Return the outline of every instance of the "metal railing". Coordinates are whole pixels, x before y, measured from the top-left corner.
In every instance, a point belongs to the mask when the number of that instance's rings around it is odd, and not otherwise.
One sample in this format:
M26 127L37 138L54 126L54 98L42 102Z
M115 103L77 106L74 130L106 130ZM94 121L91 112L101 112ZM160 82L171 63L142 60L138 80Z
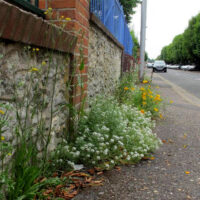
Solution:
M38 15L39 16L43 17L45 16L43 11L38 8L39 6L39 0L5 0L7 1L18 6L23 9L31 12Z
M125 53L132 55L133 43L131 35L127 24L125 18L123 8L120 4L118 0L91 0L90 3L90 12L96 15L101 21L105 26L116 38L124 47Z

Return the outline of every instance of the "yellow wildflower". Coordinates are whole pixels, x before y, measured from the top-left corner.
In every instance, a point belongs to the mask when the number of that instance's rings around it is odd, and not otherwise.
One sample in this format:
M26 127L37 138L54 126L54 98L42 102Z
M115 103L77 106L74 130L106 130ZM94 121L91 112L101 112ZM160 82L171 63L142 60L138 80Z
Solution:
M148 93L151 94L152 94L152 92L149 88L148 90Z
M46 64L46 62L44 60L42 63L42 66L45 66Z
M33 52L34 51L37 49L33 48Z
M185 171L185 174L190 174L190 172L189 171Z
M143 106L144 105L148 104L146 102L142 102Z
M34 68L34 67L29 71L34 72L40 71L39 70L38 68Z
M43 13L46 15L49 13L46 11Z
M145 91L145 88L141 87L140 89L141 91Z
M2 110L0 110L0 114L4 115L6 113Z
M11 156L13 154L9 153L8 152L8 156Z
M129 90L129 88L128 87L124 87L124 90Z
M71 21L71 18L65 18L66 21Z
M50 7L49 6L48 10L52 11L52 8Z
M158 116L162 119L163 119L163 115L161 114Z
M36 47L36 51L39 51L41 49L37 48Z
M143 109L139 111L142 113L143 115L145 112Z
M146 96L142 96L142 99L145 100L146 100Z
M174 101L170 100L170 104L174 103L172 102Z
M157 112L159 111L158 108L154 108L154 111Z
M5 139L5 137L3 136L1 136L1 141L4 141Z
M133 91L136 89L133 87L130 89Z
M159 89L159 86L156 86L157 89Z
M145 84L149 82L147 80L143 80L144 85Z
M148 97L153 98L153 96L151 95Z
M64 19L64 16L59 17L62 19Z

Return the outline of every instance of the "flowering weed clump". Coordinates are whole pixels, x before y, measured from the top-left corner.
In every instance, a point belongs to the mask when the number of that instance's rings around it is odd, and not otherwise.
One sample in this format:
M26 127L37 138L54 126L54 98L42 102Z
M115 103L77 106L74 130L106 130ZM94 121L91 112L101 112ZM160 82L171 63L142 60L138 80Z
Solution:
M152 88L148 80L144 80L142 84L136 84L136 81L132 80L134 79L134 75L129 74L124 76L116 91L115 95L118 100L122 103L136 107L144 114L148 112L150 112L154 118L158 117L162 118L162 113L161 115L160 109L162 106L163 99L161 98L160 94L156 93ZM130 76L131 77L133 78L131 80Z
M84 114L80 120L79 125L78 133L73 145L75 146L71 150L75 154L79 156L79 161L87 166L97 166L103 169L107 169L111 168L116 165L120 164L124 164L135 163L148 154L158 148L161 143L155 134L152 133L152 128L155 126L151 119L151 113L149 112L144 115L136 108L129 105L120 105L112 96L106 99L103 97L99 97L92 103L90 111Z

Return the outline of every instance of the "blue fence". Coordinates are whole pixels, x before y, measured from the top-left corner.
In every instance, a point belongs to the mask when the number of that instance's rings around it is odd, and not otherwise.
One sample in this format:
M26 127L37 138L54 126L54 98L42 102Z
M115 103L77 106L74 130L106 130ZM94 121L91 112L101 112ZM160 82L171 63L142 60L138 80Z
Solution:
M126 53L130 55L132 55L133 43L131 35L125 19L124 14L123 8L120 4L118 0L91 0L90 3L90 12L96 15L110 32L114 35L119 42L124 46L125 52Z

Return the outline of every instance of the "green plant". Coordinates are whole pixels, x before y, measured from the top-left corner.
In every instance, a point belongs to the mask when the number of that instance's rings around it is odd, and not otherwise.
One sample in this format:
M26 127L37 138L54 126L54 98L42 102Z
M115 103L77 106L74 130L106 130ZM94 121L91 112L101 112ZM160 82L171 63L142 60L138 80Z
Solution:
M137 74L135 71L133 74L127 74L122 77L122 79L118 85L117 90L116 88L115 96L118 100L120 103L125 104L136 107L144 114L146 112L150 112L154 118L159 117L163 118L162 117L160 110L163 105L163 100L160 95L153 90L148 79L148 77L144 80L142 84L139 84Z
M79 154L78 161L88 166L98 166L103 169L107 169L111 168L116 165L123 163L134 163L136 162L149 153L155 150L160 145L160 140L152 133L151 128L153 125L150 116L152 115L148 113L144 116L138 109L128 105L121 105L112 97L107 98L103 97L98 97L91 105L90 111L89 111L80 119L79 123L78 134L74 143L74 148L70 150L75 154Z

